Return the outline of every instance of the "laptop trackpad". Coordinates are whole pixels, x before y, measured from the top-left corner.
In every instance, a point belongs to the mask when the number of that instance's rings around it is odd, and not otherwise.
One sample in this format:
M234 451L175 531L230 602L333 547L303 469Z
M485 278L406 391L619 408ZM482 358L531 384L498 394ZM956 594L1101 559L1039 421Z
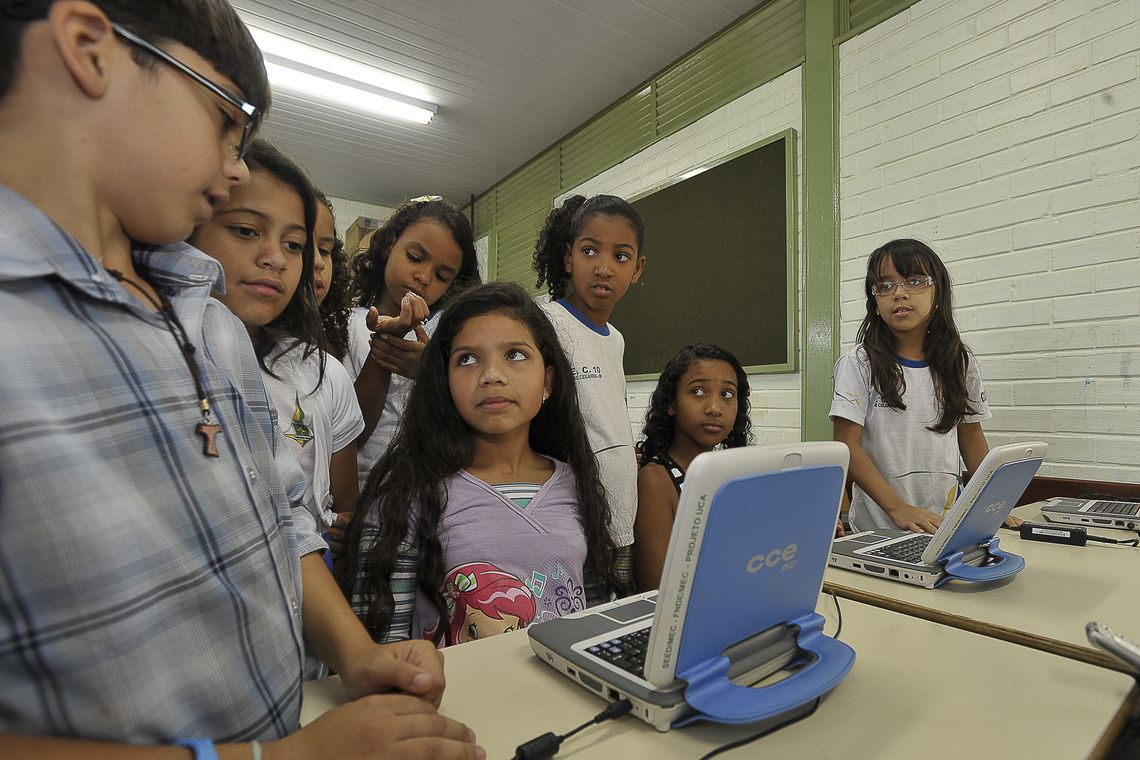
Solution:
M599 613L620 623L627 623L653 614L655 607L655 603L650 600L640 600L627 605L620 605L612 609L603 611Z

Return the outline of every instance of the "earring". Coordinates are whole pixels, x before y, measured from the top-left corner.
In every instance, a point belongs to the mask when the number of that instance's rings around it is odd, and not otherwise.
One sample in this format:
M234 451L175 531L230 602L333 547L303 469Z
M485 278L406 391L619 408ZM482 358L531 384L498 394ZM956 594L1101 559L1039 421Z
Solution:
M542 401L544 402L549 399L549 393L545 391L544 392L542 397Z

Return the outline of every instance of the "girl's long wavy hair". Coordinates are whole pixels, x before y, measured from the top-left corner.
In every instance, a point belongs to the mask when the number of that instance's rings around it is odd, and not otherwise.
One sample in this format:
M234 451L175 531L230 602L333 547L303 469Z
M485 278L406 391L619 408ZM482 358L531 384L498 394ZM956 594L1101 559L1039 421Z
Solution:
M320 304L319 309L324 333L326 350L339 360L343 360L349 349L349 337L348 326L352 307L348 266L344 252L344 244L337 231L335 211L329 198L318 189L316 193L318 200L323 203L332 216L335 240L331 255L332 277L324 299Z
M753 444L749 396L750 388L746 374L738 359L730 352L715 345L699 343L685 346L670 359L660 376L646 412L641 441L636 446L639 463L642 467L648 464L659 454L667 453L675 435L675 417L668 412L675 407L679 381L686 371L698 360L719 360L728 363L735 373L737 385L737 413L731 430L723 443L724 448L734 448Z
M870 290L881 278L879 272L884 262L889 260L901 276L928 275L934 278L933 311L923 343L923 351L930 370L937 401L941 412L939 420L926 429L945 434L954 428L968 415L977 413L969 400L966 380L969 361L969 351L962 341L953 319L951 280L946 267L934 251L923 242L912 239L897 239L889 242L874 251L869 258L865 281L866 313L857 335L857 342L861 343L868 357L873 385L891 409L905 410L906 406L902 399L905 389L904 373L898 359L896 338L887 325L879 316L877 299Z
M385 268L393 247L402 234L413 224L426 220L433 221L448 230L462 253L461 265L457 274L444 296L437 303L430 305L433 311L443 308L451 296L481 282L472 228L467 216L450 203L437 198L408 201L397 208L371 238L368 249L353 260L352 299L357 306L366 308L379 303L384 287Z
M279 377L266 365L266 360L277 347L284 347L282 354L299 349L306 359L315 352L319 358L318 382L314 392L324 380L325 356L319 349L325 345L319 310L316 301L314 286L315 231L317 195L305 170L285 155L266 139L258 138L252 141L244 160L251 174L264 172L297 193L302 205L306 239L302 254L302 268L298 285L284 310L253 337L254 348L261 369L274 377Z
M580 521L587 545L586 571L603 580L611 593L625 591L612 569L615 547L610 531L610 510L579 407L573 374L553 328L543 311L519 286L512 283L492 283L467 290L455 298L441 316L438 328L423 354L421 366L392 445L371 472L349 530L347 560L339 566L338 580L347 595L367 600L363 622L375 639L390 623L394 602L390 581L399 546L411 532L420 556L415 578L417 587L444 620L447 608L441 590L446 571L438 524L447 505L446 480L470 463L473 452L472 433L454 405L448 379L448 363L454 339L470 319L489 314L504 314L527 325L547 367L554 367L551 395L530 423L529 446L536 452L568 463L575 477ZM371 547L360 547L366 516L371 508L378 508L380 528L378 541Z
M639 256L644 254L644 224L639 214L628 201L614 195L597 195L588 199L581 195L575 195L568 198L550 213L538 238L533 256L533 267L537 275L536 288L546 284L551 298L556 300L566 296L570 276L565 270L565 256L571 248L583 225L590 219L598 215L619 217L627 220L635 231Z

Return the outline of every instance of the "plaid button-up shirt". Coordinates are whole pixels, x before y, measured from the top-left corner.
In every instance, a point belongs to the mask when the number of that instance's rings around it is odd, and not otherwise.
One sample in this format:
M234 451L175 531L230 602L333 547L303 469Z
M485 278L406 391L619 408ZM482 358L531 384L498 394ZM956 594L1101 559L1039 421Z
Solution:
M300 715L302 660L300 555L325 547L300 499L305 484L294 461L280 456L272 412L244 326L209 291L223 281L219 264L187 245L134 250L134 265L170 302L189 335L217 424L219 458L204 457L195 386L177 342L159 316L132 297L71 237L16 193L0 186L0 731L145 743L200 736L222 741L277 738L296 729Z

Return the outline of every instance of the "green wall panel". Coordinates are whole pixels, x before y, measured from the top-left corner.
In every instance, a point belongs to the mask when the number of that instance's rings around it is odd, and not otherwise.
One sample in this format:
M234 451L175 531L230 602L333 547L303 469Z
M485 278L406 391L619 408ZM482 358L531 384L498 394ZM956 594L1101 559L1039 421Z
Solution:
M846 39L889 18L916 3L919 0L838 0L839 26L839 39Z
M474 231L476 239L483 237L493 231L495 226L495 208L496 190L492 190L476 198L474 206L475 217Z
M496 186L495 218L497 225L509 224L540 209L549 209L560 189L559 148L555 146L542 154L508 177Z
M774 0L730 30L666 71L656 79L657 135L665 136L691 123L798 64L803 58L803 6L801 0Z
M516 282L530 293L539 293L535 286L536 275L533 270L532 265L535 242L549 212L549 201L547 207L532 213L497 229L495 240L496 261L495 280Z
M613 166L654 142L654 108L652 86L647 86L638 92L627 97L563 140L560 153L561 189L567 190Z

